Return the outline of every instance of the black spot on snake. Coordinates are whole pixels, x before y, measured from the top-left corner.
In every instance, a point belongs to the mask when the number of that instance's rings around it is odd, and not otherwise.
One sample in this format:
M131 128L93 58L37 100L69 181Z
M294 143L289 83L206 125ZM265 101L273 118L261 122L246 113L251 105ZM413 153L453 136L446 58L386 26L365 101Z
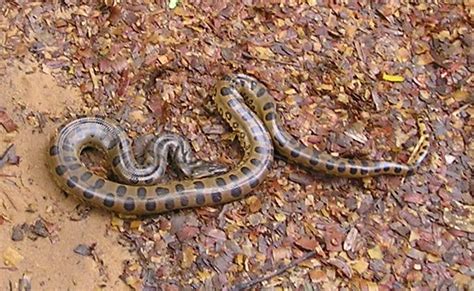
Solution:
M116 190L116 192L117 196L122 197L126 194L127 190L127 188L125 186L121 185L119 185Z
M55 145L51 146L51 147L49 152L51 156L53 156L58 155L59 151L59 148Z
M273 112L270 112L265 115L265 119L266 121L270 121L275 120L276 116L277 115Z
M86 199L90 199L94 197L94 193L93 190L89 189L87 189L83 191L83 195Z
M274 108L274 103L272 102L268 102L263 106L263 110L265 110L265 111L270 109L273 108Z
M213 202L215 203L219 203L222 199L222 194L219 192L213 192L212 194L211 192L211 197Z
M92 173L88 171L84 172L80 177L80 180L85 182L85 181L89 180L92 176Z
M144 199L146 197L147 193L147 191L145 187L139 187L137 190L137 197L142 198L140 199Z
M170 192L168 188L161 187L157 187L155 190L156 194L159 195L159 196L168 194Z
M280 147L283 147L287 142L286 138L279 132L276 132L274 136L273 137L273 138Z
M76 176L70 176L72 177L68 178L66 183L69 188L73 188L77 185L78 179L78 177Z
M237 176L233 174L232 174L230 175L229 176L230 180L234 182L238 181L239 180L238 176Z
M261 87L261 89L260 87L256 93L257 98L258 97L262 97L266 92L266 89L263 87Z
M180 198L180 202L183 207L185 207L189 204L189 200L187 196L181 196Z
M128 211L133 211L135 208L135 202L133 198L129 197L125 200L123 207L124 205L124 209Z
M257 82L255 81L251 81L250 83L250 87L253 91L256 87L257 85Z
M113 166L116 167L119 165L120 161L120 155L119 157L118 155L114 157L112 161Z
M148 211L155 211L156 207L156 202L154 200L150 199L148 199L145 204L145 209Z
M385 166L383 169L384 172L389 172L390 171L390 167L389 166Z
M402 170L402 168L398 166L397 165L394 169L395 174L396 173L400 173Z
M67 167L63 165L58 165L55 169L56 174L60 176L64 175L67 170Z
M196 203L197 205L201 205L205 203L205 196L203 194L199 193L196 196Z
M246 112L240 115L243 120L244 121L248 121L252 119L251 113L250 115L248 112Z
M63 144L62 147L63 150L66 151L71 152L75 149L74 148L67 144Z
M219 177L218 179L217 177L215 181L217 186L222 187L226 185L227 184L224 179Z
M248 167L244 166L239 170L245 175L249 175L251 172L251 171Z
M66 162L74 162L78 160L74 157L72 156L66 156L62 158L64 159L63 160Z
M337 171L338 169L338 172L342 173L346 170L346 166L345 163L340 163L338 166Z
M254 188L258 186L260 182L259 179L255 178L251 180L249 184L250 184L251 188Z
M290 154L293 158L296 158L300 156L300 154L298 150L292 150Z
M254 158L253 157L250 161L252 165L257 166L259 166L261 162L260 161L260 160Z
M112 193L108 193L104 199L103 204L105 206L110 208L111 206L112 208L115 202L114 195Z
M263 134L258 134L260 135L255 135L254 138L255 141L259 143L261 142L265 142L267 139L265 135Z
M309 163L313 166L317 166L315 165L319 164L319 154L315 151L314 150L312 155L311 156L311 160L310 158Z
M266 149L264 147L258 146L256 147L255 147L254 151L257 153L261 154L266 152Z
M241 187L236 187L232 189L231 190L231 195L234 197L239 197L242 193L241 189L239 188Z
M222 87L220 91L220 92L222 96L226 96L230 94L233 91L228 87Z
M358 169L355 167L350 167L350 174L355 175L357 174Z
M175 208L174 201L174 199L172 198L168 198L170 199L166 199L165 203L165 207L167 210L171 210Z
M152 178L148 178L150 179L147 179L143 182L148 185L153 183L154 181L154 179Z
M95 181L95 183L93 187L95 189L99 189L103 187L105 183L105 180L101 178L99 178L99 179Z
M329 170L333 170L335 166L334 166L333 162L335 161L331 160L328 160L326 164L326 169Z
M205 187L204 183L201 181L195 181L193 182L195 189L204 189Z

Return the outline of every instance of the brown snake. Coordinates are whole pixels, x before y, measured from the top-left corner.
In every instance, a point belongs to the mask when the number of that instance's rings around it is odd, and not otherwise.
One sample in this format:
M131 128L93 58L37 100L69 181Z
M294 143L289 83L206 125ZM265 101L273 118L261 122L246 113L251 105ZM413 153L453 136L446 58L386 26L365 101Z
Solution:
M276 103L263 84L252 77L240 74L225 77L216 84L213 96L219 113L237 134L238 139L244 150L244 155L237 167L227 172L226 167L194 159L189 145L181 136L170 134L155 137L149 144L144 164L137 163L131 151L128 139L123 130L114 122L108 119L96 117L88 117L77 119L61 128L52 140L49 150L49 160L51 171L58 185L68 193L72 193L90 203L116 212L139 215L160 213L172 210L225 203L240 199L261 183L269 171L273 158L273 144L280 154L289 160L313 170L336 176L357 177L377 176L382 174L399 175L408 175L413 173L428 154L429 142L426 127L419 117L417 120L420 136L417 146L407 164L381 161L372 161L338 158L303 145L283 129L276 110ZM120 183L107 180L89 171L80 161L81 151L88 146L93 146L104 151ZM169 156L178 169L192 179L163 183L158 182L166 168Z

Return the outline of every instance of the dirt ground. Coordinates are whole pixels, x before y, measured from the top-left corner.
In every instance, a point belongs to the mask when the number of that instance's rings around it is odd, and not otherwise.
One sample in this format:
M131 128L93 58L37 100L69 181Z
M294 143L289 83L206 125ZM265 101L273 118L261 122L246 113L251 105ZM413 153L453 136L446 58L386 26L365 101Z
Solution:
M6 266L0 267L0 285L3 290L11 285L15 289L23 275L30 277L33 290L90 290L95 287L106 286L111 290L129 290L119 277L122 271L122 262L130 257L129 253L117 243L117 232L110 229L110 214L99 210L92 211L87 219L70 219L76 217L78 201L71 197L66 197L51 179L46 163L46 156L49 139L60 123L46 122L38 129L38 118L44 114L51 116L61 116L68 110L81 109L82 99L79 92L68 86L61 86L50 76L38 70L37 64L15 62L9 63L1 62L2 72L0 78L1 106L5 107L18 126L18 130L11 134L2 134L0 152L4 150L13 140L16 146L16 154L22 158L18 166L8 166L0 170L0 215L2 219L0 230L0 253L4 255L7 249L12 249L22 258L12 267ZM12 225L24 224L34 225L36 221L43 221L47 226L46 237L32 235L20 241L12 241ZM96 259L79 255L73 251L80 244L90 245L95 243Z

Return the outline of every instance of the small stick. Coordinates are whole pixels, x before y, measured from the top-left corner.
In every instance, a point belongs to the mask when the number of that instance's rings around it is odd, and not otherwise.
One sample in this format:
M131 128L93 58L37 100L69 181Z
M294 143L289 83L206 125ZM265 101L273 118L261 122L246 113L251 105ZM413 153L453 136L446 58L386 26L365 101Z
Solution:
M14 202L8 194L4 192L0 192L4 195L5 195L5 196L11 204L15 210L19 210L18 209L15 204Z
M230 289L233 291L239 291L248 289L262 282L270 279L281 274L294 267L306 260L307 260L317 255L317 251L311 251L306 254L302 257L293 261L289 264L267 275L262 276L244 283L242 283L235 285Z

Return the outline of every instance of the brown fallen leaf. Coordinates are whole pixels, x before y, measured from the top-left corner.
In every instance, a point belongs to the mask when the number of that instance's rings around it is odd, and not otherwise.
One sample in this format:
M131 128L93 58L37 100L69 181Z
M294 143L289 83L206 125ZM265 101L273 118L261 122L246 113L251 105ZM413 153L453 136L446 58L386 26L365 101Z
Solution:
M326 274L323 270L319 269L313 269L315 270L311 270L309 273L310 278L313 283L323 282L328 280L328 278Z
M277 248L274 248L272 251L273 258L275 261L279 261L290 257L291 253L290 249L285 247L281 247Z
M303 237L294 243L298 246L306 250L314 250L319 244L315 239L311 239L306 237Z
M2 124L6 131L9 133L17 129L18 127L14 122L9 116L7 113L5 108L0 107L0 124Z
M183 257L181 263L181 267L185 269L186 269L190 268L194 261L195 261L196 257L195 253L193 248L189 246L185 246L183 250Z
M352 269L346 262L341 259L337 258L330 258L329 260L328 258L328 263L332 265L338 269L344 276L348 278L352 278L353 273Z
M182 241L186 241L194 237L198 234L199 230L199 228L190 226L185 226L179 230L176 234L177 237L179 241L184 242Z
M16 267L24 258L17 250L10 247L9 247L4 251L3 256L3 257L5 265L13 267Z

